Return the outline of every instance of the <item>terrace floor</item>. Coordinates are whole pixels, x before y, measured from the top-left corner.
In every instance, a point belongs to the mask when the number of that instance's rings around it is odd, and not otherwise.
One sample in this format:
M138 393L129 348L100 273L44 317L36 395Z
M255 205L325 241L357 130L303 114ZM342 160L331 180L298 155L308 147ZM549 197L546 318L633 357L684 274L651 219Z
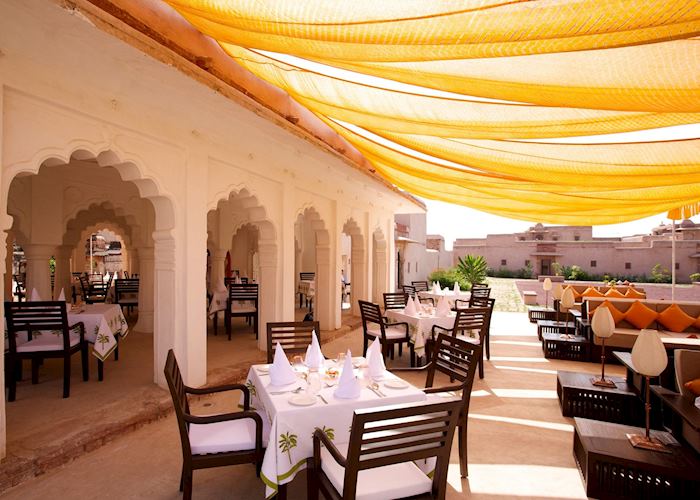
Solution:
M470 477L464 480L460 479L456 442L453 448L447 498L585 498L583 486L572 455L573 420L562 417L556 396L556 373L558 369L596 373L599 365L543 359L534 324L529 324L525 313L495 312L492 327L492 358L486 365L486 379L475 381L470 410L469 435ZM61 498L131 498L174 499L180 497L178 489L181 460L180 442L174 415L167 414L123 436L112 436L107 443L91 452L85 452L67 465L46 468L46 472L4 492L4 498L24 500L51 496ZM124 344L118 370L109 365L103 384L74 382L75 395L87 390L90 397L61 400L59 386L46 381L47 396L18 401L27 409L11 406L8 413L8 435L11 453L18 442L28 443L36 439L45 439L37 429L56 419L44 409L81 402L80 420L96 422L110 414L103 407L129 412L131 405L141 406L144 394L154 393L154 404L170 404L167 394L148 382L152 371L148 337L133 334ZM263 484L256 478L252 465L195 472L194 492L195 498L263 498ZM231 373L242 371L244 377L248 366L263 356L254 349L252 334L240 333L230 344L220 333L218 337L209 336L210 381L232 378ZM344 329L322 342L324 351L330 357L349 348L355 353L361 350L361 330L349 322ZM200 400L197 404L207 413L223 412L237 403L232 396L214 395ZM305 476L302 472L290 486L290 498L305 498ZM129 395L110 407L107 394L118 394L128 384ZM610 366L611 374L622 375L622 367ZM61 427L66 432L77 423L74 419ZM408 356L395 360L395 365L406 365ZM424 380L412 380L418 386Z

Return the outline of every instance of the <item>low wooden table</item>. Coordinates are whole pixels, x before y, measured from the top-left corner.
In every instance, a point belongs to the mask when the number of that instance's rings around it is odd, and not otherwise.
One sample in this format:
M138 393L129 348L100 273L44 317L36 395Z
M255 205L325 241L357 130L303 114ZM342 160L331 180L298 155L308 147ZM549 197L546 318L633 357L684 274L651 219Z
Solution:
M580 418L574 418L575 430L573 444L574 457L582 474L587 496L600 499L641 498L696 499L700 490L700 460L693 450L679 444L668 445L672 453L662 453L633 448L626 437L627 433L644 433L644 429L635 427ZM670 433L659 431L652 431L653 436L665 443L677 443Z
M557 382L557 392L563 416L568 417L581 417L618 423L641 425L644 415L642 402L621 377L605 377L617 383L615 388L609 388L593 386L591 380L597 376L593 374L564 371L558 371Z
M575 323L568 321L544 320L537 320L538 332L538 337L541 342L543 333L571 334L575 334Z
M680 441L685 442L700 453L700 408L696 407L693 398L684 397L680 394L660 386L652 386L650 391L663 402L663 410L662 408L664 426L668 426L668 430Z
M531 323L535 323L539 320L556 320L556 312L553 308L538 306L528 307L528 318Z
M584 336L572 335L563 338L561 334L551 333L542 333L542 345L544 353L544 357L550 359L560 359L576 361L588 361L589 357L589 342Z

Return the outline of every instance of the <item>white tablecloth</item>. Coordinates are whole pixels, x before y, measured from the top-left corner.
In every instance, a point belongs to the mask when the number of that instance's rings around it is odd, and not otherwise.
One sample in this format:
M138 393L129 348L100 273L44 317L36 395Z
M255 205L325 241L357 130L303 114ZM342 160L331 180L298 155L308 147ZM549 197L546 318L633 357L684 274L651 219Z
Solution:
M93 354L99 359L103 361L112 353L117 346L117 341L116 337L125 338L128 334L128 326L121 309L120 305L112 304L98 303L98 304L86 304L84 312L76 313L68 311L68 324L71 325L81 321L85 324L85 337L89 342L93 343Z
M293 394L288 393L274 395L270 392L288 391L300 386L305 387L306 383L301 379L287 386L270 386L270 376L257 371L260 367L252 366L249 372L246 383L251 393L251 406L258 410L270 426L270 438L264 457L261 474L262 479L266 485L266 499L276 494L279 484L285 484L291 481L299 471L305 469L307 458L313 457L313 442L312 437L315 429L322 429L334 442L348 442L353 413L357 409L404 403L416 402L426 400L426 395L420 390L410 385L403 389L388 389L380 382L380 389L387 397L380 397L366 387L362 389L360 397L354 400L338 399L333 396L336 387L327 387L324 379L320 393L329 404L325 404L319 397L314 405L305 407L292 406L288 401ZM357 376L361 378L361 382L367 380L366 369L356 369ZM385 378L399 378L387 371ZM327 361L327 366L334 366L335 362Z
M407 322L409 326L409 331L411 339L414 345L415 352L417 356L423 356L425 347L426 340L430 338L432 327L436 325L446 328L452 328L454 324L456 313L451 311L449 316L438 317L433 315L428 315L423 313L413 316L405 314L403 310L397 309L388 309L385 314L391 323L400 322Z
M225 311L227 303L228 297L228 290L215 290L213 293L212 300L209 307L209 316L213 317L216 312L221 311Z
M446 292L442 291L438 293L435 293L431 291L422 291L417 293L420 298L432 298L435 302L436 306L438 301L441 297L445 297L451 305L454 305L454 301L457 299L464 300L469 300L471 295L470 291L460 291L459 294L455 294L453 290Z
M315 296L315 280L300 280L297 287L298 293L308 296Z

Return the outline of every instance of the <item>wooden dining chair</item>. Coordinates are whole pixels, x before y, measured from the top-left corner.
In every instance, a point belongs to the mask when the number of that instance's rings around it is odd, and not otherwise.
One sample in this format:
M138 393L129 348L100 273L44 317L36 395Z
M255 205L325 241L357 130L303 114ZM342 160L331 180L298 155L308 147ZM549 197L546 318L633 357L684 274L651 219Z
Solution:
M406 293L400 292L390 292L383 294L384 305L385 311L391 309L404 309L406 306L408 297Z
M274 359L274 354L278 342L286 354L305 354L308 346L312 343L312 332L315 332L320 345L321 339L319 321L307 321L305 322L271 322L267 323L267 363L272 363Z
M228 340L231 340L232 326L232 318L237 317L250 318L253 323L253 328L257 340L258 336L258 322L259 318L258 303L259 291L258 284L241 284L232 283L228 285L228 292L227 307L225 313L225 324Z
M472 288L471 293L471 297L485 298L489 298L490 296L491 288L485 287L478 287L476 288Z
M452 328L445 328L438 325L433 326L431 332L431 338L427 343L428 345L427 352L432 352L432 345L439 334L444 333L463 340L483 346L485 343L486 334L486 329L490 312L489 308L465 308L467 309L458 309L454 324ZM484 367L483 363L484 351L482 348L479 353L479 361L478 366L480 379L484 379ZM476 337L469 336L476 331Z
M81 352L82 374L84 382L89 379L88 353L88 344L85 338L85 329L82 321L68 326L66 301L35 301L33 302L5 302L5 312L8 340L8 350L6 354L8 383L8 401L15 401L17 376L24 359L30 359L32 364L32 384L37 384L39 367L43 359L63 358L63 398L68 398L70 394L71 366L71 355ZM17 334L26 336L27 341L17 344Z
M423 291L427 291L429 290L429 286L427 281L412 281L411 284L416 290L418 292Z
M461 411L462 402L458 399L435 403L421 403L354 410L348 443L333 442L324 431L317 428L313 435L313 458L308 460L307 485L307 498L317 500L321 491L325 498L344 499L367 498L383 499L412 497L422 495L438 499L445 499L450 454L454 433ZM432 478L416 465L434 456L436 460Z
M192 496L193 470L248 463L256 464L256 473L259 477L264 453L263 432L263 423L260 415L250 408L250 393L247 387L241 384L232 384L198 389L189 387L184 383L172 348L168 353L164 370L165 376L174 405L180 435L183 459L180 487L184 500L190 500ZM204 416L197 416L192 414L189 406L188 395L203 395L238 390L243 393L243 411Z
M476 368L480 356L481 346L446 334L441 332L432 346L432 352L429 358L430 362L425 366L417 368L397 368L390 371L395 372L410 372L415 373L426 372L426 379L424 392L428 395L429 401L438 401L457 391L461 391L462 406L458 427L458 436L461 477L468 477L468 417L470 400ZM449 385L435 386L435 375L439 373L446 375L450 381Z
M15 282L15 289L12 294L17 297L17 301L22 302L20 301L26 300L26 290L25 275L21 274L14 274L13 278Z
M82 275L79 279L82 292L83 301L87 304L100 303L104 303L106 300L108 289L107 285L100 281L91 282L88 277Z
M414 346L410 338L408 323L404 322L389 323L387 319L382 316L379 305L374 303L360 300L359 303L363 327L363 356L367 355L366 354L369 342L379 338L382 348L382 352L385 360L391 354L393 360L394 345L399 345L399 357L402 354L401 349L403 343L407 343L410 351L410 362L411 366L415 366L415 355Z
M495 303L495 298L485 298L470 296L469 307L472 308L488 308L489 312L485 329L485 338L483 347L484 347L486 359L490 361L490 331Z
M129 312L133 311L134 306L138 307L139 297L139 278L133 279L115 279L115 293L114 297L115 303L120 305L124 310L125 306Z
M419 296L418 291L415 286L411 285L403 285L402 288L405 294L409 297L416 299L422 303L428 303L434 306L436 302L431 297L422 298Z

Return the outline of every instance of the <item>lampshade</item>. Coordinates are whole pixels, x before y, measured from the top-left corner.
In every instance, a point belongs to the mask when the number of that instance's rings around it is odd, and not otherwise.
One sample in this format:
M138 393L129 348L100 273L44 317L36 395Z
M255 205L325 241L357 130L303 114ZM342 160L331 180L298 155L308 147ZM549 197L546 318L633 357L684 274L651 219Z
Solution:
M653 330L643 329L639 334L632 350L632 361L637 372L644 376L655 377L661 374L667 366L668 360L666 350L657 331Z
M573 288L567 287L563 292L560 300L560 304L561 308L567 310L573 308L575 302L575 298Z
M552 289L552 282L550 278L545 278L543 282L543 290L546 291L551 291Z
M615 323L611 313L608 307L597 307L594 312L591 322L591 328L596 336L602 338L609 338L614 334Z
M563 290L561 283L558 283L554 286L553 291L553 295L554 299L560 300L562 298Z

